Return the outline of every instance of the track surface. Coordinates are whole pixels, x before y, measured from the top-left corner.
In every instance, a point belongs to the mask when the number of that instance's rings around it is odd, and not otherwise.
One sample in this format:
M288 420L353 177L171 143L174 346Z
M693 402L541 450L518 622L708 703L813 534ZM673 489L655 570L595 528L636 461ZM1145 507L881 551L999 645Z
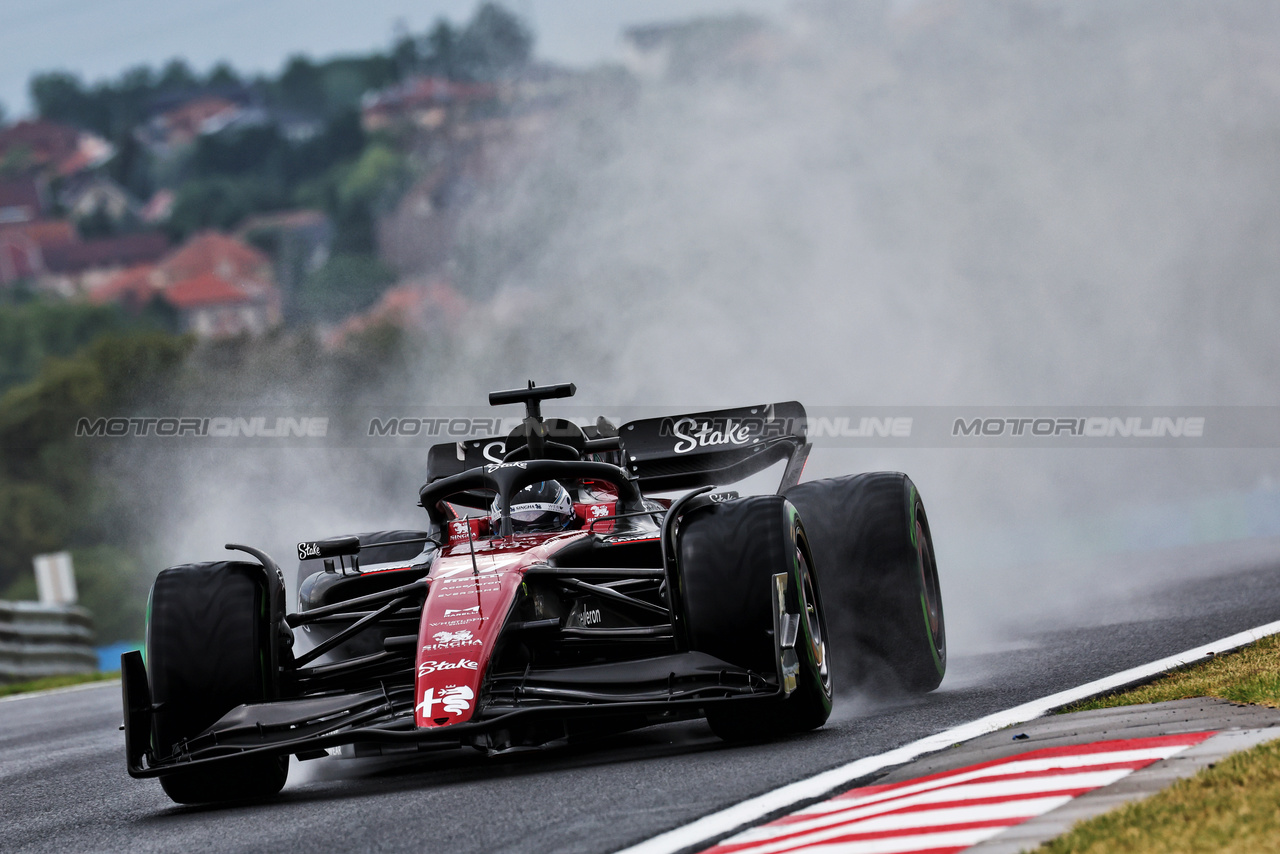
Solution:
M273 804L185 809L170 803L154 781L132 781L124 771L118 687L109 686L0 704L0 790L3 794L0 846L7 851L317 851L342 850L488 852L609 852L765 791L857 758L872 755L960 723L1280 618L1280 548L1273 542L1237 555L1224 548L1206 563L1204 553L1153 556L1132 572L1123 597L1101 597L1086 617L1056 615L1051 602L1033 613L1034 625L1005 626L982 654L959 655L954 641L949 675L941 690L922 698L840 697L833 720L821 731L764 746L726 747L700 722L666 725L585 746L490 759L469 751L448 753L411 766L322 760L294 765L284 795Z

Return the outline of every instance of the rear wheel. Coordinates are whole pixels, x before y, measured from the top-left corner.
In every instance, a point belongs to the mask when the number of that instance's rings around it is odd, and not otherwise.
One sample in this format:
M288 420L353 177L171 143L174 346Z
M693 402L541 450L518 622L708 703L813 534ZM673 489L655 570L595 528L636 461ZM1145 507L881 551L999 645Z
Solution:
M905 473L876 472L821 480L795 485L785 493L804 516L831 607L832 629L841 648L862 649L887 663L899 682L910 691L926 692L938 687L946 671L945 623L937 568L928 521L918 490Z
M155 711L153 719L153 746L157 760L164 762L180 752L182 742L199 734L236 706L276 696L275 674L269 673L269 644L275 641L261 566L229 561L175 566L160 573L152 587L147 628L147 667ZM279 793L287 777L288 756L248 758L178 771L159 777L165 793L180 804L263 798Z
M684 629L691 649L707 653L775 680L778 668L774 636L775 608L773 592L777 574L786 578L783 609L798 621L792 659L784 649L784 660L796 667L794 689L787 697L758 701L727 702L707 707L707 719L714 733L727 740L758 740L822 726L831 712L832 685L822 599L803 523L795 508L781 496L756 496L697 508L681 520L678 540L679 568Z

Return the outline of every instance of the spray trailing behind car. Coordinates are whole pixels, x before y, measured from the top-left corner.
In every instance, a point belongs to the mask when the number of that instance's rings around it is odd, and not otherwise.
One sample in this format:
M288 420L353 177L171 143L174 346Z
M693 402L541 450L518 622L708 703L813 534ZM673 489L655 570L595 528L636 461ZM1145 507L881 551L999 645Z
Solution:
M510 435L432 446L419 502L428 517L422 530L384 531L298 543L302 578L297 612L286 613L283 571L269 556L250 546L229 545L254 559L178 565L161 572L152 588L145 660L136 652L122 657L128 771L134 777L157 777L174 801L190 803L269 796L284 786L290 754L302 759L468 746L494 753L700 716L726 740L761 740L821 726L831 713L833 657L872 654L888 664L906 689L928 692L940 683L946 667L945 626L928 521L915 485L900 473L874 473L799 483L808 451L803 406L790 402L584 428L540 414L542 401L573 395L573 384L527 388L491 393L491 405L524 404L525 419ZM713 490L784 463L776 494L745 496ZM310 637L309 649L295 648L295 630Z

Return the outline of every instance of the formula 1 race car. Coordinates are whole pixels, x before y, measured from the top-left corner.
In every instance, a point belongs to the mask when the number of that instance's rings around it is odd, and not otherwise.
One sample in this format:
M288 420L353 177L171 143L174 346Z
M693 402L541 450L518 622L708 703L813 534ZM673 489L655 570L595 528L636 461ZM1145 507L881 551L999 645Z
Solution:
M227 545L254 558L174 566L159 573L150 592L145 659L135 651L122 657L127 767L133 777L157 777L174 802L195 803L271 796L284 786L289 758L381 755L466 746L497 753L702 716L726 740L758 740L820 727L831 713L833 662L841 655L875 657L908 691L931 691L943 678L946 660L942 604L927 517L915 486L904 474L880 472L799 483L808 452L804 407L793 402L634 421L616 428L603 418L588 427L541 415L542 401L574 395L573 384L527 388L489 394L491 405L524 403L526 417L510 435L432 446L419 498L428 520L421 531L385 531L299 543L299 610L286 614L284 572L267 554L249 546ZM746 496L712 490L785 462L777 494ZM295 648L295 630L310 641Z

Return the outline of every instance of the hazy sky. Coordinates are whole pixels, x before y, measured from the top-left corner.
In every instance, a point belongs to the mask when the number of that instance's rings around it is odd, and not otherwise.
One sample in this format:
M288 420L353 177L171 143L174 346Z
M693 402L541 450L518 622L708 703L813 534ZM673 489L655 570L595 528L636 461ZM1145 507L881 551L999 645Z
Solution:
M11 118L29 110L25 87L32 73L56 69L74 71L93 81L141 63L158 64L179 55L201 71L224 59L243 71L275 71L289 55L302 52L318 57L388 46L397 22L402 21L413 32L422 32L441 15L460 23L471 14L478 0L371 0L344 2L333 0L145 0L0 0L0 100ZM617 58L621 28L629 25L739 9L765 14L783 11L788 0L509 0L505 5L534 24L539 56L575 66Z

